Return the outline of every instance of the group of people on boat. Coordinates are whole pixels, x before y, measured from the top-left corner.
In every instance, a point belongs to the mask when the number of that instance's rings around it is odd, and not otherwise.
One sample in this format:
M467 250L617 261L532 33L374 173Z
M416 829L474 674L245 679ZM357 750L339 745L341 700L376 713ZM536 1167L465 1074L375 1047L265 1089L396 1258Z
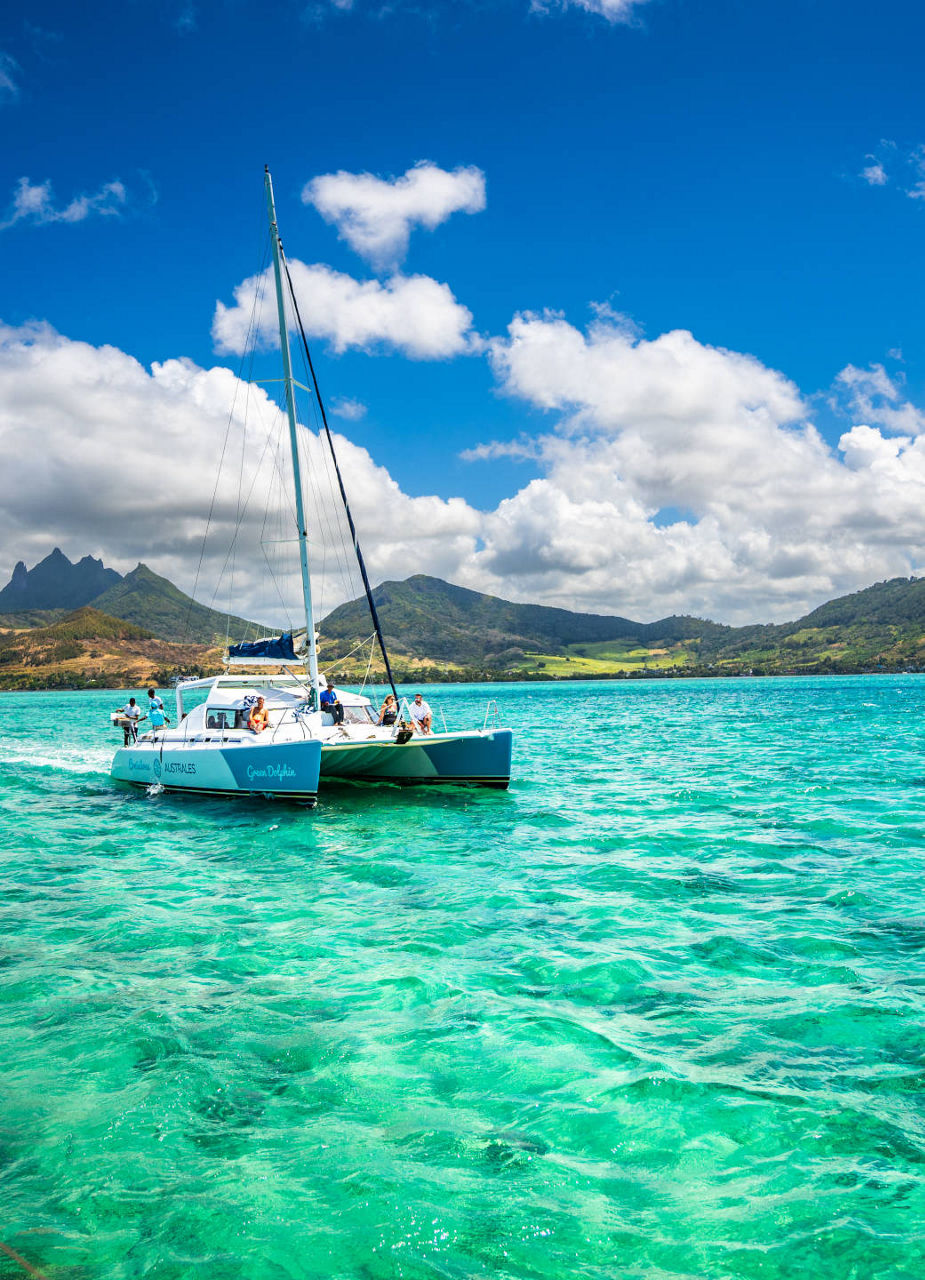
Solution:
M163 701L157 693L156 688L152 687L147 690L148 704L147 714L143 714L134 697L130 698L128 704L118 712L124 736L124 746L129 746L137 742L139 722L149 719L152 729L156 730L163 727L169 720L165 713Z
M416 693L410 707L411 727L420 733L429 734L432 730L432 712L421 693ZM379 712L378 724L389 726L396 724L399 713L399 708L394 694L388 694Z
M124 745L129 746L137 742L139 722L147 719L155 732L169 722L164 710L164 703L153 686L147 690L148 702L148 713L144 715L133 696L128 703L119 713L124 735ZM416 693L410 707L411 729L422 734L430 734L432 730L432 711L421 693ZM257 696L249 710L246 728L257 735L269 729L269 713L263 696ZM335 726L344 722L344 707L338 698L333 682L329 681L320 696L320 710L331 714ZM381 726L394 726L399 719L399 707L395 695L390 693L386 697L379 712L377 723Z
M417 693L410 706L411 728L423 734L429 734L432 730L432 712L421 693ZM334 684L330 679L320 696L320 710L331 715L335 727L344 723L344 708L337 696ZM381 726L394 726L399 719L399 706L394 694L390 693L386 697L378 715L377 723Z

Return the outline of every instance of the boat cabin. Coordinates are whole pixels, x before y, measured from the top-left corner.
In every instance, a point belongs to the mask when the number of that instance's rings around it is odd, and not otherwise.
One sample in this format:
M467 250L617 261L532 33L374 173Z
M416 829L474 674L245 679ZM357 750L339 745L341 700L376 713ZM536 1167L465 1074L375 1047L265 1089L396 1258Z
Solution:
M300 718L318 716L310 707L310 686L291 674L256 678L252 675L226 675L181 681L176 688L177 723L188 720L187 730L223 732L246 729L251 709L259 696L264 698L271 728L294 715ZM355 725L375 724L377 720L371 701L361 695L338 689L336 695L344 710L344 724ZM202 688L209 689L205 701L188 711L184 703L184 694ZM320 726L333 726L333 717L324 711L320 716Z

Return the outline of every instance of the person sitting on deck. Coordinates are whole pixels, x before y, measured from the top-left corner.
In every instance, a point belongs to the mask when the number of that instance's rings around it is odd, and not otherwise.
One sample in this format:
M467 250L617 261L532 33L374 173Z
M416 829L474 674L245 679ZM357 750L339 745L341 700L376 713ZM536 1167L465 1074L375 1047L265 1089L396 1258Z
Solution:
M335 687L332 681L328 680L326 689L321 692L320 699L320 710L332 715L334 725L341 725L344 720L344 710L343 706L337 697Z
M410 712L413 728L424 734L430 734L432 723L432 711L428 704L424 701L422 693L416 693L410 708Z
M265 707L265 700L263 696L259 696L255 704L251 709L247 724L247 728L258 734L266 730L269 726L269 718L267 709Z
M398 709L394 694L387 695L379 714L378 725L393 726L398 718Z

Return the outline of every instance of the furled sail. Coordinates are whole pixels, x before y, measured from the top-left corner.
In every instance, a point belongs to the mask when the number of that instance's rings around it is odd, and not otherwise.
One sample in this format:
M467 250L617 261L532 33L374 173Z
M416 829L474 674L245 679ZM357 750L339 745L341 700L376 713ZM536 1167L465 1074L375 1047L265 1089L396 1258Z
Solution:
M228 647L228 659L243 662L253 660L271 660L281 662L299 662L294 649L292 632L284 632L278 637L271 637L252 642L243 642Z

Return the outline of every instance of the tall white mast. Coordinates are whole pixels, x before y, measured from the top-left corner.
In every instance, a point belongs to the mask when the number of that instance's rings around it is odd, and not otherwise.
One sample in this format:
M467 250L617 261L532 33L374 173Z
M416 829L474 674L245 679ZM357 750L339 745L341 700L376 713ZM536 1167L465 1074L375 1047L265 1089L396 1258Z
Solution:
M293 379L282 281L281 242L277 224L271 176L266 167L265 182L273 256L287 412L288 416L298 532L300 564L309 659L309 669L313 704L318 707L318 666L307 545L307 535L301 479Z

